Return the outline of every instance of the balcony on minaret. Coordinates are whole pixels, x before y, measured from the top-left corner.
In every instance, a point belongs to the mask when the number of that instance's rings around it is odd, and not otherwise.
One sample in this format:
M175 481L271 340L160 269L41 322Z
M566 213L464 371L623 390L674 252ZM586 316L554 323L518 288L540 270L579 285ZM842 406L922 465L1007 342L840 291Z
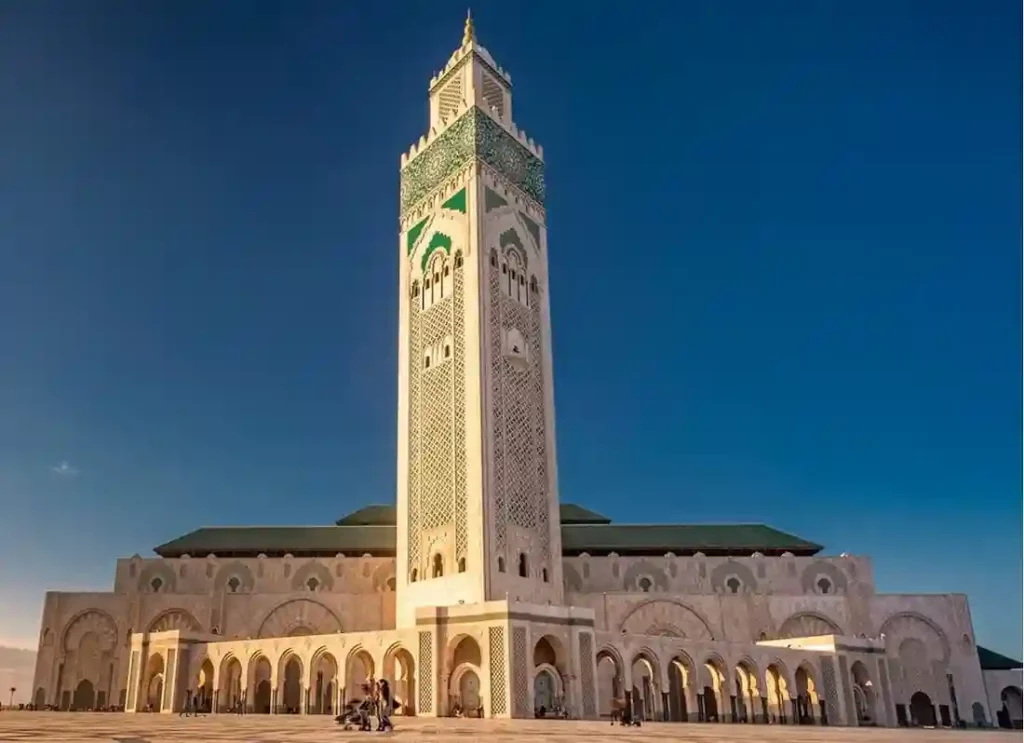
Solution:
M499 67L490 53L476 39L471 16L467 16L462 44L453 54L442 71L430 81L430 128L439 132L457 118L460 113L470 106L475 106L488 113L507 128L512 128L511 93L511 76Z

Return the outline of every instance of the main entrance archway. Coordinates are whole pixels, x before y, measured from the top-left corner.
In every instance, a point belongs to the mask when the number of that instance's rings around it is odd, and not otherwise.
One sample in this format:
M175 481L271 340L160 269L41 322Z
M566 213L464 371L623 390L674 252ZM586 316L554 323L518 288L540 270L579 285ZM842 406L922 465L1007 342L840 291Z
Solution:
M95 691L91 681L84 679L76 687L73 699L73 705L75 710L80 711L90 711L94 708L95 702Z
M920 691L913 694L910 701L910 708L912 723L917 726L932 727L936 725L935 709L929 696L925 693Z

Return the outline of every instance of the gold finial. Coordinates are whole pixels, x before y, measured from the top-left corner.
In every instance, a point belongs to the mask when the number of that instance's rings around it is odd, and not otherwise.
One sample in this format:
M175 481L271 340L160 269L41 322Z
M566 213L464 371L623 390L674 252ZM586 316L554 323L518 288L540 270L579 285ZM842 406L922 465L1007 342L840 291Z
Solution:
M464 33L462 41L462 45L464 46L474 40L475 38L473 22L470 9L467 9L467 14L464 27Z

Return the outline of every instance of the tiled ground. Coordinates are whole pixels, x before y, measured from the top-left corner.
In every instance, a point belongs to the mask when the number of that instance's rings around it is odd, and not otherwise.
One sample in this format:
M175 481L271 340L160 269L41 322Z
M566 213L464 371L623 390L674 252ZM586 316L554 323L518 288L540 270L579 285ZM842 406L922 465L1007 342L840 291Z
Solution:
M591 743L655 743L673 741L695 741L701 743L769 743L776 741L791 743L922 743L966 741L997 743L1020 740L1020 732L896 730L700 724L650 724L640 728L612 727L606 723L559 721L396 720L397 731L392 734L345 732L328 717L221 716L194 718L149 714L87 713L38 713L0 712L0 742L43 741L50 743L310 743L383 737L405 742L486 741L490 743L569 743L576 740Z

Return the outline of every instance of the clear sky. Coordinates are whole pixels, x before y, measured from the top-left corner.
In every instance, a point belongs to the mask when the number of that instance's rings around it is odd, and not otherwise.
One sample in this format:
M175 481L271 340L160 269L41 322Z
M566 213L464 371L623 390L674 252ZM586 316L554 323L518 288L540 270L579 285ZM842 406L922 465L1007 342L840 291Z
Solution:
M546 150L561 495L625 522L765 522L840 551L873 555L880 591L968 593L980 642L1021 655L1021 6L1011 0L604 3L486 2L474 6L479 38L514 77L514 117ZM466 2L7 0L0 9L0 640L34 645L44 589L110 589L115 557L140 553L203 524L324 524L368 502L393 502L395 490L398 164L400 154L426 130L428 82L459 43Z

